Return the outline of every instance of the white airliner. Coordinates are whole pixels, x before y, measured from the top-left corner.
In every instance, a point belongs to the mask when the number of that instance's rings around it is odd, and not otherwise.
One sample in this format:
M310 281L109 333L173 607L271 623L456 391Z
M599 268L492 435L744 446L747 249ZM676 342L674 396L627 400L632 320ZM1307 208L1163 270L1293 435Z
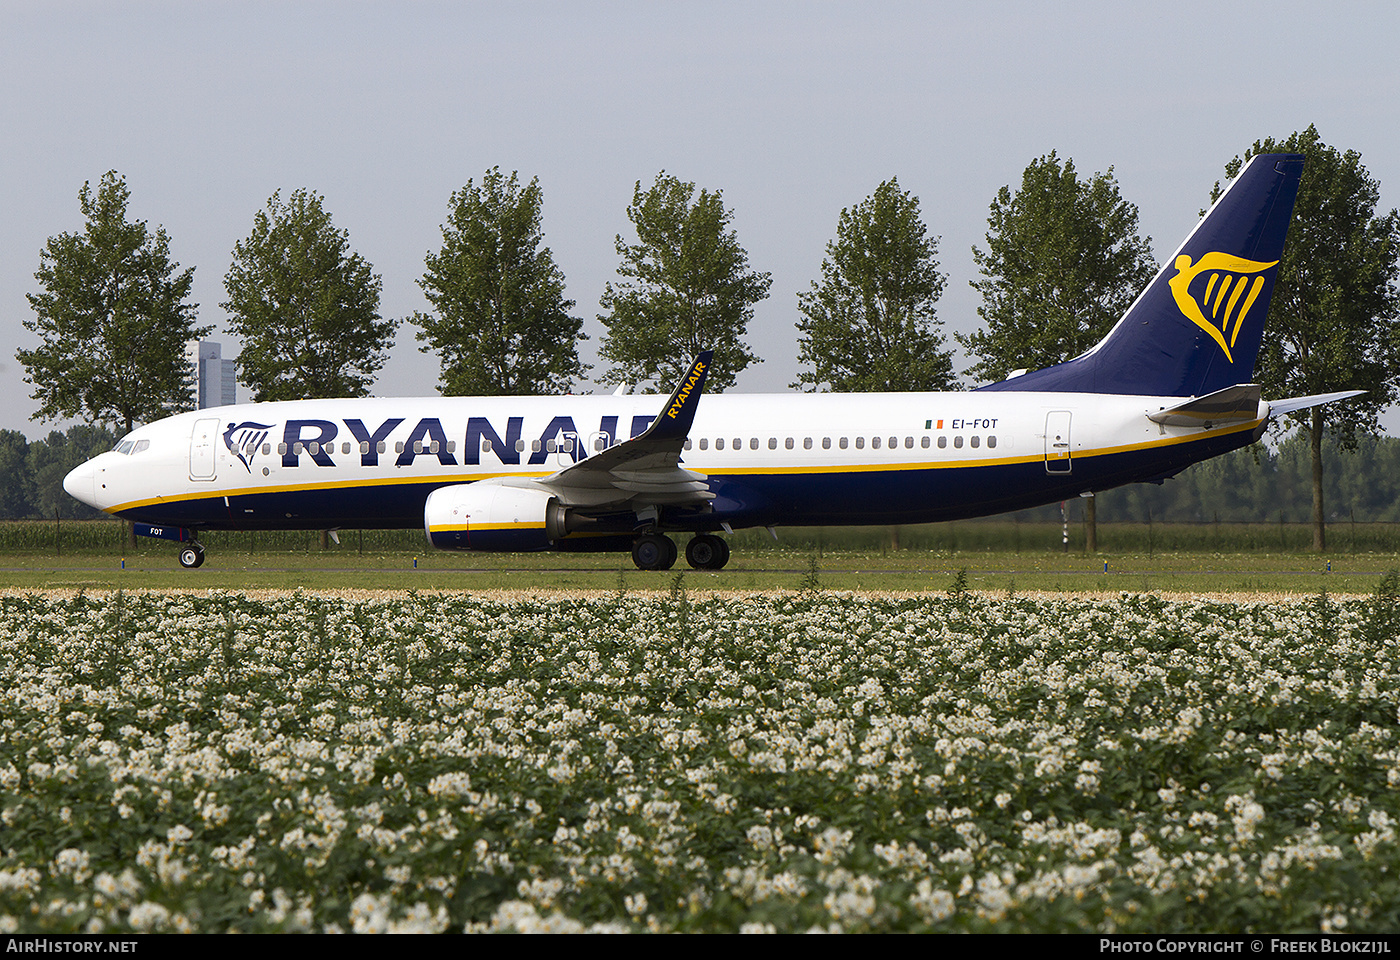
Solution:
M203 530L423 528L434 547L453 550L630 550L638 568L669 569L678 555L670 533L691 533L685 558L696 569L719 569L730 551L718 532L753 526L919 523L994 514L1163 477L1259 439L1270 418L1357 392L1265 402L1250 379L1302 169L1301 155L1255 156L1105 339L1078 359L967 392L701 396L712 356L702 352L669 399L644 395L491 398L331 399L240 405L195 411L142 426L65 477L64 487L74 498L134 522L138 533L181 542L180 563L197 568L205 557L196 535Z

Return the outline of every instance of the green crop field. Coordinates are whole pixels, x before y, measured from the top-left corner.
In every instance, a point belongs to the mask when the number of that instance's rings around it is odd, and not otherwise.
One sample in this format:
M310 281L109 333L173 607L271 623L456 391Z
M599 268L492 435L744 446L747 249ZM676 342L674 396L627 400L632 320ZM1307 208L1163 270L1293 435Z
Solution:
M584 930L659 931L1392 931L1400 927L1400 717L1400 609L1394 576L1364 599L1181 600L1131 593L1076 597L978 596L957 576L947 589L912 597L872 597L808 588L760 595L699 595L676 579L660 593L491 597L419 592L10 593L0 597L0 929L10 932Z

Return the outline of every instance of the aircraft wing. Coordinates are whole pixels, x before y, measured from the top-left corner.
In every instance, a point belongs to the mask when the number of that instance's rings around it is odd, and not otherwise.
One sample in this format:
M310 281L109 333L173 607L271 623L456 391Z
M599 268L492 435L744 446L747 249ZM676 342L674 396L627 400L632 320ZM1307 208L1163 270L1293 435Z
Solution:
M678 464L694 418L714 351L703 351L694 360L658 416L644 433L608 448L535 482L553 492L564 505L602 506L632 502L649 505L699 504L715 498L705 483L705 475L682 468Z

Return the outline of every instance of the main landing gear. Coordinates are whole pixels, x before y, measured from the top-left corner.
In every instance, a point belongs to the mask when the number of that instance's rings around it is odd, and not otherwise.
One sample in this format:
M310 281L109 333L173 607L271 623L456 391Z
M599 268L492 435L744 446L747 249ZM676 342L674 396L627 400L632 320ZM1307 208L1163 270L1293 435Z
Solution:
M181 548L178 557L180 563L183 567L191 569L200 567L205 559L205 550L202 544L192 541Z
M641 570L669 570L677 560L677 547L670 538L659 534L648 534L641 537L634 543L632 553L635 565ZM693 538L686 548L686 560L692 568L703 570L718 570L724 567L731 555L726 541L719 537L707 534L700 534Z

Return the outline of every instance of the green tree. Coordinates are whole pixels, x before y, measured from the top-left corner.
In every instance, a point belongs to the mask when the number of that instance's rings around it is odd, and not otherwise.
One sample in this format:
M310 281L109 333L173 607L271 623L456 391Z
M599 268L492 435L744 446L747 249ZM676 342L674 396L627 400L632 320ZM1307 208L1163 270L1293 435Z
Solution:
M74 467L112 448L118 438L105 428L86 424L77 424L63 432L51 431L47 438L29 444L27 464L31 485L31 507L38 516L51 518L56 515L77 519L93 519L105 517L104 513L74 499L63 490L63 479ZM133 534L130 543L136 542Z
M984 300L978 310L986 329L957 338L979 360L968 372L985 382L1003 379L1016 369L1040 369L1074 358L1103 338L1157 271L1148 238L1138 238L1138 208L1121 198L1112 169L1080 180L1070 159L1061 163L1054 151L1027 166L1018 192L1002 187L991 206L986 250L972 249L983 279L971 281Z
M348 231L337 230L322 206L322 197L300 188L285 203L276 192L256 215L251 235L234 247L232 264L224 279L230 330L244 341L238 364L241 380L253 390L258 401L366 395L393 339L397 321L382 319L379 313L381 281L365 258L349 250Z
M987 329L957 338L978 360L969 373L984 381L1002 380L1016 369L1040 369L1074 358L1102 340L1157 271L1148 238L1138 237L1138 208L1122 199L1111 168L1081 181L1070 159L1061 163L1054 151L1027 166L1017 194L1004 185L991 206L986 250L972 249L983 279L971 282L984 298L978 311ZM1096 507L1092 497L1085 503L1088 550L1096 550Z
M1320 552L1326 548L1323 432L1334 436L1343 450L1355 449L1359 433L1377 431L1379 413L1397 399L1396 380L1400 372L1399 294L1396 287L1397 259L1400 254L1400 213L1376 214L1380 186L1363 165L1357 151L1342 152L1323 143L1314 125L1283 140L1265 139L1226 164L1226 177L1234 177L1250 157L1259 153L1301 153L1306 159L1289 234L1276 276L1267 330L1256 364L1255 376L1267 395L1282 398L1357 389L1368 392L1352 400L1315 407L1290 415L1309 434L1311 450L1313 547ZM1219 197L1222 188L1217 182L1211 198Z
M127 432L140 422L156 419L192 406L192 376L184 357L186 343L210 331L194 324L196 305L187 302L193 281L193 268L180 272L169 256L169 239L161 226L152 232L144 222L127 220L129 192L124 179L114 171L104 174L95 196L87 182L78 195L86 225L82 233L67 233L51 238L41 252L40 268L35 275L43 291L27 297L35 316L22 322L43 341L39 348L16 351L40 405L33 419L73 418L118 425Z
M739 372L758 359L743 340L756 303L767 297L772 276L749 270L748 257L729 225L733 215L723 205L721 191L695 193L695 185L660 172L651 188L644 190L638 180L627 214L637 230L638 244L628 244L618 234L615 247L622 260L617 272L625 279L616 286L609 282L600 303L608 313L598 317L608 330L599 354L616 365L604 377L605 382L657 381L667 386L685 372L691 359L703 349L715 350L707 388L716 391L732 386Z
M536 177L522 188L514 171L507 179L493 167L478 186L471 182L451 196L441 251L426 256L427 271L419 283L437 313L414 313L413 322L421 328L416 337L442 356L441 391L450 395L497 395L563 393L587 371L577 355L583 319L569 315L576 302L564 298L564 277L543 241L541 225L542 193Z
M828 243L820 285L814 282L809 292L799 294L799 360L810 368L800 373L794 385L815 389L826 383L836 392L948 390L954 387L952 352L945 348L935 307L947 280L938 270L936 238L930 238L920 215L918 197L900 190L897 178L890 178L856 207L841 210L836 239Z
M31 502L32 484L27 462L30 445L24 434L14 430L0 430L0 518L17 519L31 516L35 512Z

